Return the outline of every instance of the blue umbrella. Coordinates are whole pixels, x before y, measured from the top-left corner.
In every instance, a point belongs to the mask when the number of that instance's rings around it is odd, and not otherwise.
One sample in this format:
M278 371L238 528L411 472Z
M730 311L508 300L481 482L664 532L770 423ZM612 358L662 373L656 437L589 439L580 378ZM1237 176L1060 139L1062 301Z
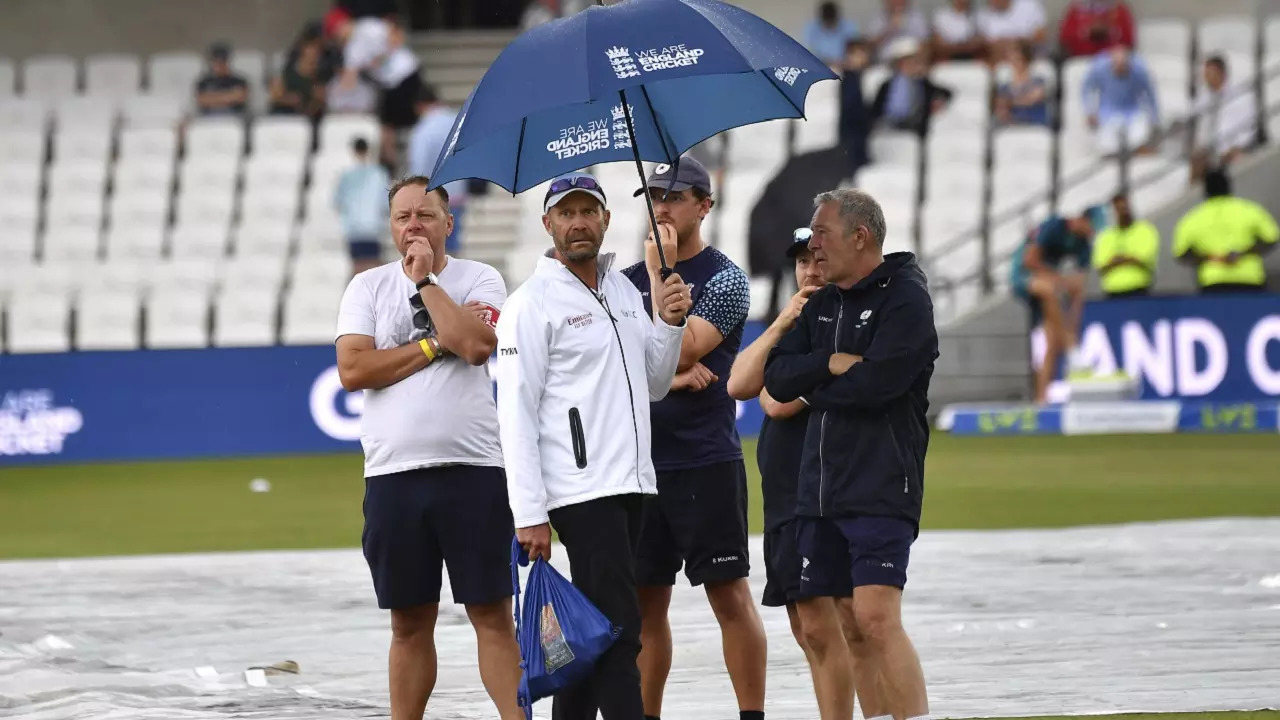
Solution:
M633 160L644 182L642 161L676 164L683 152L715 134L735 127L782 118L801 118L808 89L816 82L837 77L825 64L787 34L749 12L717 0L626 0L615 5L594 7L526 31L503 50L463 106L432 172L431 188L464 178L485 179L515 194L567 172L602 163ZM657 226L651 200L646 197L652 228ZM663 276L670 271L662 256Z

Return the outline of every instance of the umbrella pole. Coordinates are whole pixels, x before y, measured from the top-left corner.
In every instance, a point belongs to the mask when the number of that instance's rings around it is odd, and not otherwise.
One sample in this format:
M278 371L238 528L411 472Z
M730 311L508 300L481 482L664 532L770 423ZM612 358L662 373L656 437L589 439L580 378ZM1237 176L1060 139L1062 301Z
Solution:
M619 93L626 123L631 142L635 164L640 178L641 186L645 188L644 195L651 225L652 233L658 252L661 269L660 274L661 278L664 282L672 273L672 269L668 266L660 240L661 236L659 231L652 199L645 185L646 181L630 108L624 90L620 90Z

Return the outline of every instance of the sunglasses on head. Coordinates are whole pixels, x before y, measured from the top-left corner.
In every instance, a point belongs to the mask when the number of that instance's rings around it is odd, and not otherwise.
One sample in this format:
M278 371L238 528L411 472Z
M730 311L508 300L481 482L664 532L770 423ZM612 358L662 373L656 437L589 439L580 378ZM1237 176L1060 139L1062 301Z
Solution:
M593 178L589 177L572 177L570 178L564 178L554 181L550 186L547 193L547 197L572 189L579 189L597 191L604 195L603 187Z

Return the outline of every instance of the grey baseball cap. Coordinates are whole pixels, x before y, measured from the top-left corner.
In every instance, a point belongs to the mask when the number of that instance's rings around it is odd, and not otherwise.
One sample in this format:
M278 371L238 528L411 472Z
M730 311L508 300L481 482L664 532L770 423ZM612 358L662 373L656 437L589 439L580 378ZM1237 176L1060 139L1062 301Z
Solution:
M690 155L686 155L679 158L678 165L659 164L650 175L647 181L646 186L636 190L633 196L637 197L646 192L647 188L657 188L677 192L693 188L697 188L709 195L711 194L711 183L709 173L701 163Z

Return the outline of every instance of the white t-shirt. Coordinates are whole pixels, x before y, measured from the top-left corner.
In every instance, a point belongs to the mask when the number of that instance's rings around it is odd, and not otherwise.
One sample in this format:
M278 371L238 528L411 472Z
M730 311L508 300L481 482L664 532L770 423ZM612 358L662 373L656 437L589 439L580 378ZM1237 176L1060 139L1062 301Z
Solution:
M390 49L390 27L386 21L379 18L364 18L355 22L344 49L345 66L367 70L370 76L386 89L394 88L419 69L419 60L409 48L402 46Z
M956 44L969 41L976 35L977 31L972 14L959 12L953 7L949 5L936 10L933 19L933 29L945 43Z
M361 441L365 456L365 477L371 477L431 466L458 464L501 467L503 463L493 386L487 364L475 367L451 355L384 389L364 391L364 407L361 423ZM360 273L351 280L341 301L336 336L355 334L373 336L376 349L392 349L416 340L410 297L416 292L413 282L405 274L398 260ZM493 268L480 262L450 257L438 278L440 286L459 305L474 300L492 307L490 324L494 326L507 294L502 276Z
M1029 37L1045 26L1047 21L1045 11L1039 0L1015 0L1006 12L998 12L985 8L978 11L977 24L981 35L988 40L1003 40Z

